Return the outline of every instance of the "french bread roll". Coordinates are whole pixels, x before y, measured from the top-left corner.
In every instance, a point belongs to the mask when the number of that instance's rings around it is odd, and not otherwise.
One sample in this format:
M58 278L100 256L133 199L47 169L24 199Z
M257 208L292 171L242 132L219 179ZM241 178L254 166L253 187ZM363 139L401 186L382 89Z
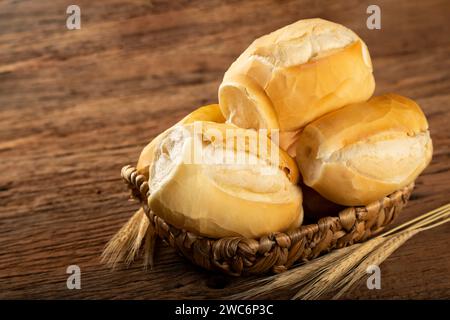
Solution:
M241 236L251 238L257 238L272 232L282 231L299 226L303 218L301 189L295 185L299 176L294 160L265 137L265 141L252 130L241 129L229 124L222 124L210 122L197 122L193 123L177 125L158 142L154 159L150 167L149 187L151 195L148 200L149 207L159 216L172 225L205 236L215 238L231 236ZM252 148L252 145L263 145L267 142L267 152L262 152L263 148ZM239 148L238 137L245 137L245 142ZM227 130L234 132L236 139L226 135ZM239 158L248 160L240 163L235 160Z
M366 102L353 104L332 112L307 125L301 133L297 142L296 159L305 184L313 188L324 197L336 203L349 206L369 204L411 183L424 169L430 162L432 155L432 143L428 129L428 123L419 106L413 100L394 94L387 94L382 96L375 97Z
M172 129L178 125L192 123L196 121L210 121L220 123L226 122L221 112L218 104L211 104L199 108L195 110L189 114L173 126L157 136L143 149L141 153L136 167L139 174L144 174L148 179L148 171L149 165L153 162L157 145L160 143L164 136L168 134Z
M280 145L291 145L290 140L305 125L325 114L348 104L365 101L371 97L375 87L370 56L365 43L352 31L341 25L320 19L301 20L255 40L230 67L225 74L218 93L220 107L227 121L243 128L265 129L278 129L282 132L289 132L284 136L280 134ZM286 138L287 142L282 141Z

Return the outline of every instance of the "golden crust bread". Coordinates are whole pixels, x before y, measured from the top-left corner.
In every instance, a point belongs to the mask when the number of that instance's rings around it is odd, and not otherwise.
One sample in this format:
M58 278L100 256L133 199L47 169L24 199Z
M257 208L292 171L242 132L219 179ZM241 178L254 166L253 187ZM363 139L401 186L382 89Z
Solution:
M307 125L299 136L296 146L296 159L305 184L313 188L327 199L342 205L364 205L377 200L411 183L425 168L431 160L432 152L432 142L429 135L427 121L419 106L413 100L394 94L388 94L370 99L366 102L350 105L328 114Z
M372 66L369 53L365 44L355 33L341 25L320 19L302 20L255 40L249 47L229 68L219 89L219 104L227 121L244 128L255 128L280 129L280 131L297 131L308 123L329 112L348 104L364 101L371 97L375 87L375 83L372 73Z
M259 146L259 139L254 130L242 129L230 124L221 124L210 122L197 122L189 124L181 124L165 135L157 146L157 151L150 169L150 187L149 207L159 216L174 226L209 237L242 236L252 238L257 238L272 232L279 232L298 227L303 219L302 194L300 189L295 183L299 177L295 162L285 153L264 136L269 152L263 152L250 146ZM247 161L243 163L226 163L223 159L230 156L235 160L240 155ZM240 137L249 137L240 149L237 142ZM275 162L270 151L273 147L279 159ZM226 130L232 130L233 136L227 134ZM194 155L199 148L201 153Z
M211 104L199 108L195 110L189 114L173 126L157 136L142 150L136 167L139 173L144 175L148 178L148 169L150 164L154 161L155 151L156 146L161 142L162 138L168 134L172 128L178 125L183 124L187 124L192 123L196 121L210 121L220 123L226 122L222 114L218 104Z

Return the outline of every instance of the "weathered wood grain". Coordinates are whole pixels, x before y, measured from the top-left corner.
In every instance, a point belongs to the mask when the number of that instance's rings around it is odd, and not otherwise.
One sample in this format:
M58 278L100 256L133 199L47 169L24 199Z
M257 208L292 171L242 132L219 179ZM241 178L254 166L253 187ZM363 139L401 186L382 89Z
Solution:
M234 293L255 278L232 278L206 272L188 263L169 248L163 246L158 250L156 268L145 273L139 264L112 272L100 263L99 256L106 242L137 208L137 204L127 202L127 192L119 177L121 165L134 163L142 147L154 136L199 105L216 101L217 88L227 67L254 38L301 18L320 17L342 23L356 31L367 43L372 54L378 93L397 92L417 100L428 117L435 149L433 161L418 181L411 201L398 221L403 221L448 202L450 197L450 59L449 22L450 2L445 0L415 1L376 1L382 11L382 30L366 29L366 9L370 1L121 1L76 1L82 12L82 30L69 31L65 28L66 10L71 1L6 1L0 4L0 298L109 298L113 299L198 298L220 298ZM408 242L382 265L382 290L368 291L363 280L346 298L450 298L450 224L422 233ZM78 264L82 271L82 290L66 289L66 266ZM273 292L268 298L288 298L290 292Z

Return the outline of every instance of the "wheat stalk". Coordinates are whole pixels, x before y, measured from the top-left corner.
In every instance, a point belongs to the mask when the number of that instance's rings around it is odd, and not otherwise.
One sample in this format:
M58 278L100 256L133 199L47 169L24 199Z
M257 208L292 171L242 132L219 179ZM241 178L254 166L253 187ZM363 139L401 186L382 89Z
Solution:
M147 216L143 208L139 208L127 222L113 237L107 244L101 256L101 260L114 269L120 261L124 261L128 265L134 260L141 246L145 236L148 240L149 244L146 246L151 250L154 236L153 228L148 227L151 225ZM151 258L148 258L143 261L147 261L151 263Z
M449 211L445 211L432 218L413 225L404 231L389 236L387 241L373 252L364 260L349 274L342 278L340 282L337 284L336 288L340 288L340 291L332 299L338 299L366 274L367 268L372 265L376 265L378 266L392 254L396 250L409 239L418 233L433 228L450 221L450 218L444 218L449 216Z
M360 245L355 245L335 251L322 257L280 274L262 279L256 282L256 286L232 296L229 298L236 299L245 299L258 297L280 288L301 288L294 296L293 299L317 299L339 288L340 290L333 298L339 298L364 276L369 265L379 265L397 249L415 234L438 226L449 221L450 209L450 203L420 216L401 225Z
M360 245L358 248L354 248L337 260L330 264L321 266L318 273L311 274L312 276L302 280L299 284L302 285L302 289L297 292L291 299L299 299L299 298L308 300L317 299L335 286L337 282L341 279L342 275L350 271L354 266L357 261L359 261L365 257L383 242L386 239L377 237Z
M367 242L369 244L376 241L381 243L372 246L375 250L364 250L372 247L370 246L357 248L346 257L340 258L349 261L338 261L330 268L332 271L324 275L317 281L315 286L311 285L301 289L293 298L316 299L326 293L341 287L340 292L333 297L337 299L347 291L360 279L366 274L367 267L371 265L379 265L396 250L409 239L413 236L422 231L430 229L449 221L448 217L450 213L450 206L446 205L405 223Z
M145 270L149 265L152 269L153 268L154 260L153 261L155 250L156 242L158 238L154 229L153 225L150 222L147 229L147 233L145 238L144 249L144 260L143 264Z
M341 288L341 290L332 299L337 299L343 295L347 291L358 281L363 277L366 273L367 268L372 265L379 265L396 250L409 239L416 234L420 232L420 230L408 230L396 235L391 237L381 245L365 259L358 264L351 272L346 275L344 275L336 285L334 289Z
M419 223L426 223L430 221L430 219L438 219L441 215L445 215L450 209L450 203L446 204L433 210L425 214L419 216L414 219L408 221L382 234L381 236L387 236L405 228L411 225L416 224L416 226L419 226Z
M306 277L307 275L315 273L321 266L329 264L353 249L352 247L345 247L339 250L335 250L327 254L305 263L295 268L290 269L282 273L275 275L261 278L251 282L250 284L245 284L239 288L242 291L226 298L228 299L243 299L256 298L266 293L276 290L291 288L295 284L298 279ZM357 248L360 244L353 245Z

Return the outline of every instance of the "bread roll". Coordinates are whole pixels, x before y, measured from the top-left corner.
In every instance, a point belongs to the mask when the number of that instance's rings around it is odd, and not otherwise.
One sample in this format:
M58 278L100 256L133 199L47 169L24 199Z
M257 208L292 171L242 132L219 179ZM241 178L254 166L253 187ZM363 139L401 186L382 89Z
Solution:
M261 139L254 130L240 129L232 125L209 122L198 122L189 124L182 124L175 127L159 141L153 162L150 168L150 187L149 207L158 215L174 226L205 236L216 238L230 236L242 236L252 238L257 238L272 232L282 231L299 226L303 218L301 189L295 185L298 175L296 164L289 156L266 138L269 149L273 147L274 152L263 153L260 148L251 148L252 143L259 145ZM238 148L238 138L227 138L226 131L232 129L237 137L249 137L243 148ZM227 162L228 158L238 158L247 159L246 163ZM273 154L279 156L278 160L274 159ZM194 149L202 146L200 152ZM195 155L200 157L194 162ZM201 130L195 129L200 125Z
M187 124L192 123L196 121L210 121L219 123L223 123L225 120L221 112L218 104L212 104L210 105L204 106L197 109L185 117L173 126L157 136L143 149L141 153L136 167L139 173L144 175L148 177L148 171L149 165L153 162L156 148L156 146L160 143L164 136L168 134L175 126L183 124Z
M372 95L375 87L370 56L366 45L354 32L341 25L320 19L301 20L255 40L228 69L219 90L219 101L220 107L227 121L243 128L267 128L294 133L307 124L325 114L348 104L365 101ZM282 144L283 136L280 135Z
M432 142L429 134L427 120L418 105L410 99L394 94L386 94L362 103L353 104L330 113L307 125L300 135L297 144L297 161L305 184L313 188L326 198L341 205L364 205L381 198L411 183L424 169L430 162L432 155Z

